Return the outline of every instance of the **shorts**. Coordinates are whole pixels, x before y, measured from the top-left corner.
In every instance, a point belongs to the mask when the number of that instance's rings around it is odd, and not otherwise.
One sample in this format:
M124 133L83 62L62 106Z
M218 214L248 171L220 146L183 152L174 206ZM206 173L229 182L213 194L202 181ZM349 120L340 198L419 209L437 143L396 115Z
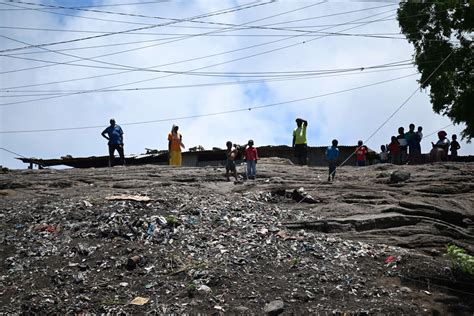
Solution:
M366 166L366 161L364 160L358 160L357 162L357 166Z
M227 159L226 162L226 171L230 171L235 172L236 170L236 165L234 160Z

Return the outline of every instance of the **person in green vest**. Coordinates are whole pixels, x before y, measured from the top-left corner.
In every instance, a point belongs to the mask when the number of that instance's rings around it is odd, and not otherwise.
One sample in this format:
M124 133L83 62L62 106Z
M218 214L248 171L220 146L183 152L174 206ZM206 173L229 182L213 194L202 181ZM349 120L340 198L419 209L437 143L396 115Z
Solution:
M308 155L306 132L308 123L305 119L297 118L296 121L297 127L293 131L293 137L292 146L294 150L294 154L299 165L307 165Z

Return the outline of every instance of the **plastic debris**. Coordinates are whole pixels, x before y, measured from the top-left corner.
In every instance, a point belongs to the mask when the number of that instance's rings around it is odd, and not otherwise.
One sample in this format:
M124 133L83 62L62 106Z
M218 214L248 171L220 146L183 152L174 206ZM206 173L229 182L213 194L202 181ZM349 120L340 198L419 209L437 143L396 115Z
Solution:
M146 202L151 201L151 198L147 196L129 195L115 195L113 196L109 196L105 198L108 200L128 200L140 202Z
M133 299L130 303L132 305L144 305L149 302L150 299L149 298L141 297L137 297Z

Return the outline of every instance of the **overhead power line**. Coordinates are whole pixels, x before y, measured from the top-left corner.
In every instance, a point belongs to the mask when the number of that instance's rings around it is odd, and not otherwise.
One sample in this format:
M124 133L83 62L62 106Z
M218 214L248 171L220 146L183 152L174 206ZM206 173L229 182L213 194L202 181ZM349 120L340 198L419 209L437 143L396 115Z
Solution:
M2 150L11 154L24 158L29 159L39 166L43 167L44 168L48 168L43 165L42 165L40 161L35 159L31 159L13 151L3 147L0 147L0 150Z
M60 96L72 93L84 94L89 93L129 92L160 90L188 88L200 88L220 86L235 85L254 84L259 83L278 82L300 80L316 79L345 76L354 75L366 74L399 70L413 69L413 67L404 67L396 69L386 69L363 72L321 75L303 76L289 76L277 78L244 80L236 81L228 81L213 83L187 84L181 85L162 86L154 87L121 88L113 89L104 89L99 91L85 90L67 90L35 91L21 90L22 93L30 92L31 94L0 96L2 98L11 97L9 98L19 97Z
M370 69L374 69L392 67L398 67L412 65L412 58L398 61L368 66L351 67L327 69L305 70L274 71L244 72L246 71L234 72L227 72L195 71L182 71L165 69L161 70L149 69L151 68L136 69L141 71L148 72L172 74L180 74L193 76L216 77L233 77L237 78L244 77L263 77L267 78L292 75L295 76L336 73L355 71L361 71ZM105 69L115 69L117 68L94 66L90 65L74 64L76 66ZM15 57L15 58L52 63L57 64L61 64L60 62L48 61L19 57ZM429 63L426 61L422 63Z
M326 36L322 36L317 38L301 42L296 43L258 53L242 57L227 61L188 70L189 71L194 71L208 68L229 63L236 61L245 59L273 52L292 47L323 38ZM136 81L134 82L117 85L101 88L103 89L97 89L97 91L104 89L109 89L139 83L156 80L162 78L172 76L173 74L169 75ZM24 101L19 101L0 104L0 106L4 106L31 102L52 99L66 96L62 95L60 96L55 96ZM289 39L301 36L302 35L296 35L288 38L282 39L279 40L251 46L252 47L256 47ZM377 14L366 17L360 18L350 22L358 21L384 14L387 12L377 13ZM356 26L348 28L341 31L345 31L356 28L361 26ZM222 54L222 53L207 56L203 57L206 58ZM190 60L197 60L203 58L201 57L199 58L195 58ZM243 49L241 48L232 51L238 51ZM72 93L71 95L77 95L77 93ZM372 21L365 23L367 24L372 23ZM167 65L175 64L176 63L171 63ZM129 72L128 70L123 73ZM150 68L156 68L155 66Z
M158 4L172 1L170 0L157 0L153 1L139 2L117 3L113 4L91 5L75 7L73 7L79 9L92 8L107 7L128 6L132 6L150 4ZM0 11L22 11L33 10L35 9L29 8L9 8L7 9L0 9ZM62 8L57 8L56 9L60 10L64 10ZM6 5L6 3L4 3L0 2L0 4ZM51 8L51 9L55 9L55 8Z
M382 127L386 125L386 123L398 113L411 99L419 90L418 86L405 100L399 107L397 107L393 113L389 115L389 117L371 134L365 142L368 142ZM421 86L422 86L429 81L432 77L442 66L449 58L453 53L453 51L451 51L441 62L429 75L420 85Z
M154 47L160 45L167 44L179 41L188 37L184 37L158 44L155 44L143 47L135 48L117 52L110 53L92 57L86 58L78 56L72 55L67 55L72 57L79 58L76 60L74 60L63 63L64 65L73 63L77 61L82 60L92 61L97 63L112 64L108 63L96 60L97 58L115 55L147 48ZM256 22L295 12L325 3L325 1L321 1L323 2L316 3L287 11L277 14L240 24L239 26L245 25ZM15 70L11 70L3 73L9 73L21 71L30 70L47 67L50 65L46 65L44 66L39 66L20 69ZM224 31L212 31L201 34L193 35L188 38L205 35L212 33ZM141 68L138 68L116 64L112 65L116 65L128 68L132 70L138 70ZM38 48L52 52L62 54L62 53L52 50L47 49L42 46L38 46ZM9 37L5 37L11 40L15 40ZM230 27L229 30L233 30L233 27Z
M115 66L121 67L135 71L141 71L142 68L132 67L115 63L111 63L98 60L96 58L114 55L137 50L175 42L182 39L177 39L163 43L137 48L127 50L118 52L110 53L98 56L91 57L87 58L70 54L63 53L48 49L42 46L38 46L38 48L59 54L64 55L71 57L78 58L78 59L62 63L60 63L64 65L68 65L81 60L91 61L97 63ZM262 18L241 24L242 25L248 24L256 22L294 12L325 3L325 1L321 2L294 9L281 13ZM47 67L49 66L36 66L38 67L33 67L2 72L2 74L15 72L35 69ZM0 35L2 37L25 44L29 44L22 41L16 40L6 36ZM217 32L215 31L204 33L205 34ZM200 34L195 36L202 35Z
M364 144L368 143L372 137L378 133L400 110L404 107L419 90L418 86L404 101L401 105L396 108L394 112L389 115L387 119L382 122L380 126L377 127L374 131L363 143ZM451 52L448 56L444 58L441 62L430 74L420 85L421 86L428 82L431 78L446 61L451 55L454 52ZM340 164L339 164L338 168L344 165L345 164L355 155L356 151L354 151ZM333 173L336 172L334 169ZM360 148L358 146L357 150ZM332 174L331 172L330 177Z
M19 1L14 1L17 3L52 8L68 9L96 13L135 17L153 19L173 21L180 20L173 18L168 18L157 16L151 16L140 14L99 10L83 9L74 9L70 7L46 4L42 4ZM273 28L269 26L286 24L304 21L319 19L361 12L373 9L395 6L399 4L386 4L381 6L334 13L301 19L273 23L265 26L248 26L245 28L253 28L273 30L277 30L280 28ZM131 24L142 25L154 25L147 23L134 22L115 20L107 20L107 19L82 16L78 16L79 18L92 19L97 19L103 21ZM235 27L238 25L228 23L209 21L201 21L193 20L187 22L193 23L206 24L229 27ZM56 14L61 14L56 12L49 12L44 10L38 9L38 11Z
M138 125L171 121L175 121L187 119L214 116L239 112L248 111L273 107L281 105L295 103L338 94L356 90L386 83L410 77L417 74L411 74L403 76L355 87L350 88L317 95L285 101L263 105L250 107L244 107L230 110L186 116L162 119L144 121L121 123L122 126L133 125ZM41 132L52 132L61 131L80 130L102 128L104 125L95 125L93 126L72 127L62 128L39 129L29 130L20 130L0 131L0 134L36 133Z
M56 65L64 65L76 67L80 67L97 69L120 70L129 70L131 69L135 71L142 72L162 73L167 74L180 74L194 76L202 76L225 77L243 77L262 76L256 73L252 74L240 74L202 72L184 71L162 70L153 69L147 68L143 68L123 67L122 65L118 64L103 62L98 62L107 65L113 65L111 66L102 66L82 64L64 62L60 62L38 59L34 58L30 58L15 56L9 56L10 58L46 63ZM361 68L372 68L377 67L377 68L389 66L390 65L379 65L381 66L365 67L359 67L354 70L361 70ZM295 74L311 74L316 71L300 71ZM6 71L0 72L0 74L4 74L16 72L21 70L12 70L10 71ZM406 63L411 60L404 60L405 63L399 66L405 66L412 63ZM275 73L273 74L267 74L266 77L273 76L280 76ZM10 38L0 35L2 37L10 39ZM333 71L331 70L326 70L326 72ZM336 71L343 71L341 70L333 70ZM285 74L288 72L282 72ZM66 54L68 56L72 55ZM320 70L319 72L324 70Z
M51 43L46 43L21 47L12 48L8 49L0 50L0 54L1 53L26 49L31 48L35 48L55 45L75 42L100 38L115 35L144 30L156 28L184 22L191 21L197 19L225 14L265 5L275 2L272 0L269 2L259 3L243 7L239 6L236 8L223 11L219 11L215 13L210 13L202 15L195 16L190 18L180 19L175 19L166 23L156 24L146 26L127 30L113 32L86 37L63 41Z

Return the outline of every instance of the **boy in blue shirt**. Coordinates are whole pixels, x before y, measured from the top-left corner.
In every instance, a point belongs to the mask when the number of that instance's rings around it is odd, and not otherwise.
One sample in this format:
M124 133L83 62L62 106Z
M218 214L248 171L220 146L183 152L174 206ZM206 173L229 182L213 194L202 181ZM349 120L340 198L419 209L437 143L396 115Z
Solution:
M339 149L337 148L338 142L335 138L332 142L332 146L328 147L326 151L326 155L329 163L329 170L328 181L331 181L331 177L334 182L334 180L336 171L337 159L339 155Z

